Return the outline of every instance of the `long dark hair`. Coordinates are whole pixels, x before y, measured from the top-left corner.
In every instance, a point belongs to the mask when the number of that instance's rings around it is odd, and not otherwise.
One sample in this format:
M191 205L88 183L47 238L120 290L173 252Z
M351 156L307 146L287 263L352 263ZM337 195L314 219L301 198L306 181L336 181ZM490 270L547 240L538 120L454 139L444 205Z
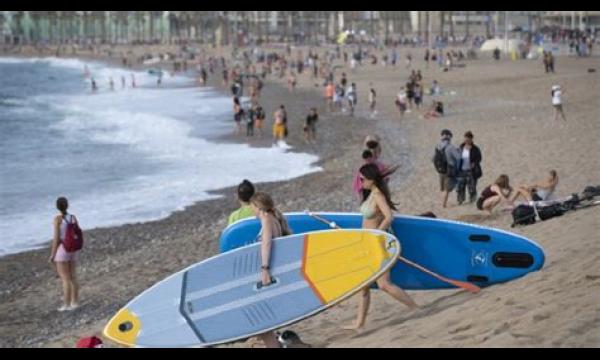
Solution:
M68 201L66 197L59 197L56 201L56 206L63 216L67 215L68 203Z
M384 179L386 177L393 173L395 169L382 174L377 165L373 163L369 163L362 166L359 170L360 174L365 178L374 182L374 186L383 194L389 207L394 210L397 210L396 204L392 202L390 192L387 184ZM362 202L366 201L371 191L366 189L362 189Z

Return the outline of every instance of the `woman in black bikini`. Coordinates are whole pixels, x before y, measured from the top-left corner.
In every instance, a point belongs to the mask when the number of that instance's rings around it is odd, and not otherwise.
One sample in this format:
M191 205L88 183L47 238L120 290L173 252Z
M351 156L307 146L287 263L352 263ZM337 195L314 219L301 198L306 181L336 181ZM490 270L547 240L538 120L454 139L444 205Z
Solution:
M503 200L510 204L511 204L514 199L509 199L512 189L509 184L509 179L507 175L503 174L498 177L498 178L493 184L487 187L482 191L481 195L476 204L478 209L486 212L491 215L492 209L496 206Z

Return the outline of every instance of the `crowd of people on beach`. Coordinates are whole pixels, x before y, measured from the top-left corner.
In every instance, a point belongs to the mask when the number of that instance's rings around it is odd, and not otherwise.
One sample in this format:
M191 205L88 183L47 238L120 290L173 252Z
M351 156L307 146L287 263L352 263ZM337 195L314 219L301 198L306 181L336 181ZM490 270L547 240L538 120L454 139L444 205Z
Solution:
M199 85L204 86L221 69L221 86L231 89L233 105L234 134L240 136L249 137L262 137L269 112L260 105L261 92L268 77L283 79L288 73L287 84L289 93L296 93L300 76L307 80L321 79L325 103L330 115L344 114L355 116L359 97L356 83L349 80L348 74L343 71L337 80L334 72L340 65L333 65L336 59L343 60L345 66L354 70L362 65L363 59L371 59L371 66L380 62L374 51L360 49L352 55L337 48L334 52L328 50L321 56L312 50L305 56L299 50L294 59L289 48L285 54L267 53L257 50L232 53L232 59L228 61L223 57L199 57L196 69ZM447 208L450 193L456 190L458 205L467 203L488 214L502 202L511 207L520 197L525 201L543 201L552 197L558 184L557 170L550 170L548 176L542 180L531 184L511 187L507 174L500 174L494 182L478 192L478 181L483 176L481 148L474 142L475 135L469 130L464 133L462 142L457 147L452 143L453 135L452 130L444 129L431 159L439 178L440 203L442 208ZM388 185L390 178L400 165L385 164L382 160L382 139L375 135L368 135L362 145L359 165L352 175L352 194L360 204L359 210L363 217L363 228L389 231L393 218L393 211L397 209ZM287 222L269 194L258 192L250 181L245 180L236 188L240 207L229 216L228 225L254 215L260 220L262 265L260 279L265 286L272 282L269 265L272 239L292 233ZM62 196L55 202L60 214L54 218L54 233L49 261L54 264L62 282L64 298L59 311L75 310L79 304L76 271L77 252L67 252L63 245L68 226L78 219L68 212L68 200ZM395 97L395 103L400 119L412 111L420 112L423 119L435 119L445 115L444 104L439 98L444 94L438 81L434 79L429 87L425 86L424 77L420 69L413 69L412 56L409 51L406 56L406 68L411 69L410 75ZM284 141L289 136L290 124L285 106L283 103L271 113L273 143ZM443 71L449 71L455 65L454 60L461 61L466 58L462 52L449 51L445 54L441 51L426 49L424 53L425 64L429 67L429 60L437 62ZM411 309L419 307L407 293L392 283L387 272L376 281L380 289ZM312 106L302 124L303 138L306 143L315 143L319 116L317 108ZM355 322L344 329L360 329L364 327L370 304L370 290L367 286L360 292L358 314ZM556 84L551 91L556 121L559 115L566 121L562 108L562 88ZM370 118L374 119L377 114L377 90L370 82L367 99ZM395 66L400 55L395 48L381 56L381 64ZM267 347L277 347L281 345L273 331L259 336ZM545 72L554 72L554 60L550 51L544 54ZM85 68L94 92L98 90L98 84ZM431 96L431 105L427 108L423 104L425 96ZM135 77L131 74L131 86L136 88ZM110 89L115 90L112 77L109 83ZM120 82L125 89L126 82L123 76ZM186 71L186 66L173 71Z

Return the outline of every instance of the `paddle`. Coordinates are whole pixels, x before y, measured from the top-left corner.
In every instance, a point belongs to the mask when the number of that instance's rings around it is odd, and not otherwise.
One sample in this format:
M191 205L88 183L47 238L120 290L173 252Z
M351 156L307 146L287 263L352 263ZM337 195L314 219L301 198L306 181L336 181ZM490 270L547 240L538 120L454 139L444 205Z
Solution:
M471 283L456 280L447 278L433 272L401 256L397 259L415 268L436 278L441 281L451 284L455 286L466 290L470 292L475 293L480 292L481 288ZM330 222L326 219L307 210L304 210L306 214L324 223L328 224L331 228L342 229L334 222Z

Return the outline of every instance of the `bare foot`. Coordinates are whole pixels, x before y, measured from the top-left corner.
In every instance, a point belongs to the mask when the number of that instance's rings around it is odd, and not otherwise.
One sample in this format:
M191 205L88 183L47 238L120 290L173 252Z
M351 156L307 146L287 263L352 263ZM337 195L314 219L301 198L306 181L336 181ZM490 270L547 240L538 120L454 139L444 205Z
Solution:
M364 330L364 325L359 325L355 323L354 324L343 326L342 327L343 330L351 330L355 331L360 332L363 330Z

